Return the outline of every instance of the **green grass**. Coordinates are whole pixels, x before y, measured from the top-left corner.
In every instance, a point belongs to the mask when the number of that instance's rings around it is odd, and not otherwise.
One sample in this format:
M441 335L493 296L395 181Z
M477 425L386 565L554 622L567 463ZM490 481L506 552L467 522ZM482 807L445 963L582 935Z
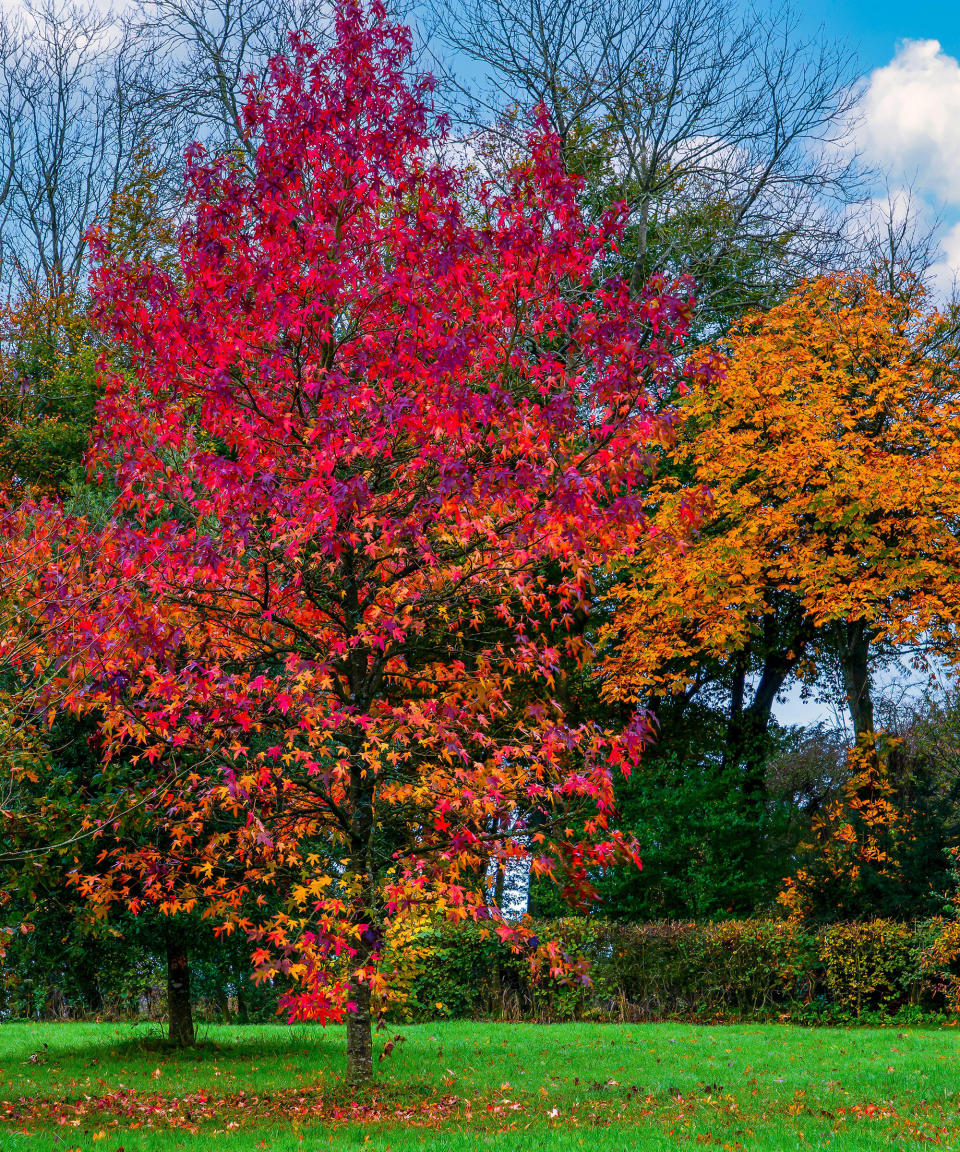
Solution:
M458 1022L391 1029L407 1038L379 1068L378 1088L358 1094L344 1086L342 1030L272 1026L206 1028L198 1051L172 1054L157 1044L158 1026L0 1024L0 1117L9 1103L19 1118L0 1124L0 1152L168 1152L223 1148L225 1152L387 1151L502 1152L701 1148L741 1148L756 1152L829 1149L845 1152L926 1145L960 1149L960 1034L950 1030L808 1029L788 1026L598 1025L516 1025ZM63 1101L82 1101L78 1124L59 1125L48 1114ZM86 1098L108 1098L105 1112ZM199 1098L207 1111L201 1116L191 1102ZM144 1098L160 1111L144 1110Z

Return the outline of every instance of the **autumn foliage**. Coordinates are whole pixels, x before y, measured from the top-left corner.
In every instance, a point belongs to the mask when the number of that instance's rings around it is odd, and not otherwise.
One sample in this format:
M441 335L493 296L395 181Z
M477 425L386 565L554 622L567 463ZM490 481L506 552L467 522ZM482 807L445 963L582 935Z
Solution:
M491 920L500 936L555 973L565 970L558 949L490 908L487 872L519 856L559 882L573 902L589 899L594 871L636 856L636 846L612 830L614 766L629 772L647 735L642 716L620 731L584 719L562 681L591 656L579 625L597 570L614 550L629 549L646 534L642 491L649 448L665 428L645 397L672 378L691 302L659 281L637 295L601 272L624 221L615 209L597 227L585 224L554 137L534 124L522 163L472 200L460 176L437 157L443 129L430 110L430 81L406 79L410 39L378 7L339 9L335 47L322 55L300 38L251 92L245 115L256 158L251 172L194 148L187 167L188 220L179 237L179 267L110 257L104 240L94 281L96 321L121 352L106 374L90 468L119 492L109 524L59 518L28 592L45 623L44 659L65 705L98 718L108 756L134 756L160 789L151 810L164 835L130 846L99 830L106 845L98 874L75 877L91 898L202 909L224 930L254 934L259 977L289 980L286 1008L294 1018L348 1021L351 1075L370 1075L370 1014L390 984L379 960L386 941L427 915Z
M914 283L901 294L883 293L866 275L831 275L806 283L776 308L744 318L718 346L699 352L689 365L694 385L681 406L684 427L649 495L661 535L635 567L636 578L617 590L619 613L612 635L619 639L605 687L611 698L637 702L652 693L687 691L703 661L728 660L760 644L771 625L780 644L780 682L791 672L803 673L828 627L838 630L852 677L845 687L854 708L861 705L870 644L908 642L923 633L946 642L959 605L956 577L960 554L952 513L960 487L960 417L955 349L943 341L949 326ZM675 526L697 493L708 513L695 540L679 537ZM862 707L854 725L859 734L873 729L872 716Z
M848 776L841 795L827 804L811 821L810 838L797 845L798 866L794 874L786 878L777 901L793 919L817 919L826 913L829 919L862 919L870 906L870 888L881 878L896 880L901 847L912 837L910 813L899 808L889 777L890 740L882 739L879 750L873 740L851 747L847 763Z

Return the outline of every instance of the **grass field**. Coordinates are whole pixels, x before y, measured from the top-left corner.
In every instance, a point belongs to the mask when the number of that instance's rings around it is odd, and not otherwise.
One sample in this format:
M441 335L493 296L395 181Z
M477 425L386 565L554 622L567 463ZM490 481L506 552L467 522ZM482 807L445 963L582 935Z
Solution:
M773 1025L704 1027L688 1025L515 1025L460 1022L407 1027L380 1034L380 1043L398 1031L406 1038L380 1066L378 1086L358 1093L342 1083L342 1030L274 1026L208 1027L199 1050L182 1055L162 1050L156 1026L0 1024L0 1152L194 1152L213 1147L229 1152L312 1152L316 1150L491 1152L663 1149L711 1147L780 1152L796 1149L860 1150L928 1145L960 1149L960 1034L950 1030L819 1030Z

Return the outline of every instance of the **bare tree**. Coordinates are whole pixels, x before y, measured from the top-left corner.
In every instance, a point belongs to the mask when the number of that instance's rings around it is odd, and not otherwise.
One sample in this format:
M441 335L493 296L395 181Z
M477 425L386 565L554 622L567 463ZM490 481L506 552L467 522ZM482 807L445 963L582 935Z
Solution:
M136 90L139 101L152 109L155 131L181 152L191 140L199 140L215 151L229 150L241 157L249 156L252 146L241 122L248 77L262 74L270 58L288 50L290 33L302 30L321 49L330 42L334 13L333 0L144 0L133 16L140 46L139 78Z
M804 38L788 6L740 14L725 0L429 0L429 32L449 88L457 93L464 129L511 131L509 109L543 103L572 166L583 164L606 203L622 198L630 207L633 230L632 275L635 285L656 269L688 270L698 279L699 294L722 312L736 314L765 283L835 260L843 245L843 206L859 193L855 156L837 146L849 127L856 103L851 56L822 37Z
M139 97L152 107L157 129L182 146L196 138L215 148L246 152L249 146L242 122L245 80L252 74L260 72L271 57L287 49L289 32L304 29L320 42L328 33L331 10L330 0L147 0L135 15L141 46Z
M3 178L0 205L0 259L6 290L16 291L28 284L44 284L54 291L74 287L81 280L88 227L107 212L112 199L128 175L136 147L149 130L148 112L128 100L128 49L130 30L93 4L56 0L27 0L17 15L0 13L0 133L3 139Z
M15 161L18 152L21 119L24 113L23 101L18 90L17 71L13 65L19 54L19 38L10 18L0 20L0 212L5 207L11 194Z
M888 184L884 196L869 201L852 213L848 224L849 254L848 264L852 268L871 268L880 288L890 294L913 295L918 285L925 294L943 287L936 283L935 271L942 258L939 237L943 227L942 215L931 211L916 195L912 186L892 190ZM949 306L956 312L958 301L958 286L955 280L952 289L943 292Z

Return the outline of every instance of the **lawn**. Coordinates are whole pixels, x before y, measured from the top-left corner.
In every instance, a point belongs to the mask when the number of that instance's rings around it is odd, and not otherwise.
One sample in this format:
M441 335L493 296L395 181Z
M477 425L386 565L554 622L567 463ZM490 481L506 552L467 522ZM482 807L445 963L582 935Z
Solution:
M0 1024L0 1152L168 1152L223 1148L225 1152L319 1150L494 1152L652 1149L715 1147L777 1152L799 1149L857 1150L928 1144L960 1149L960 1034L951 1030L807 1029L787 1026L601 1025L519 1025L458 1022L392 1029L377 1039L405 1036L379 1068L378 1086L358 1093L342 1084L343 1040L340 1030L274 1026L206 1027L200 1049L183 1055L162 1050L156 1026Z

